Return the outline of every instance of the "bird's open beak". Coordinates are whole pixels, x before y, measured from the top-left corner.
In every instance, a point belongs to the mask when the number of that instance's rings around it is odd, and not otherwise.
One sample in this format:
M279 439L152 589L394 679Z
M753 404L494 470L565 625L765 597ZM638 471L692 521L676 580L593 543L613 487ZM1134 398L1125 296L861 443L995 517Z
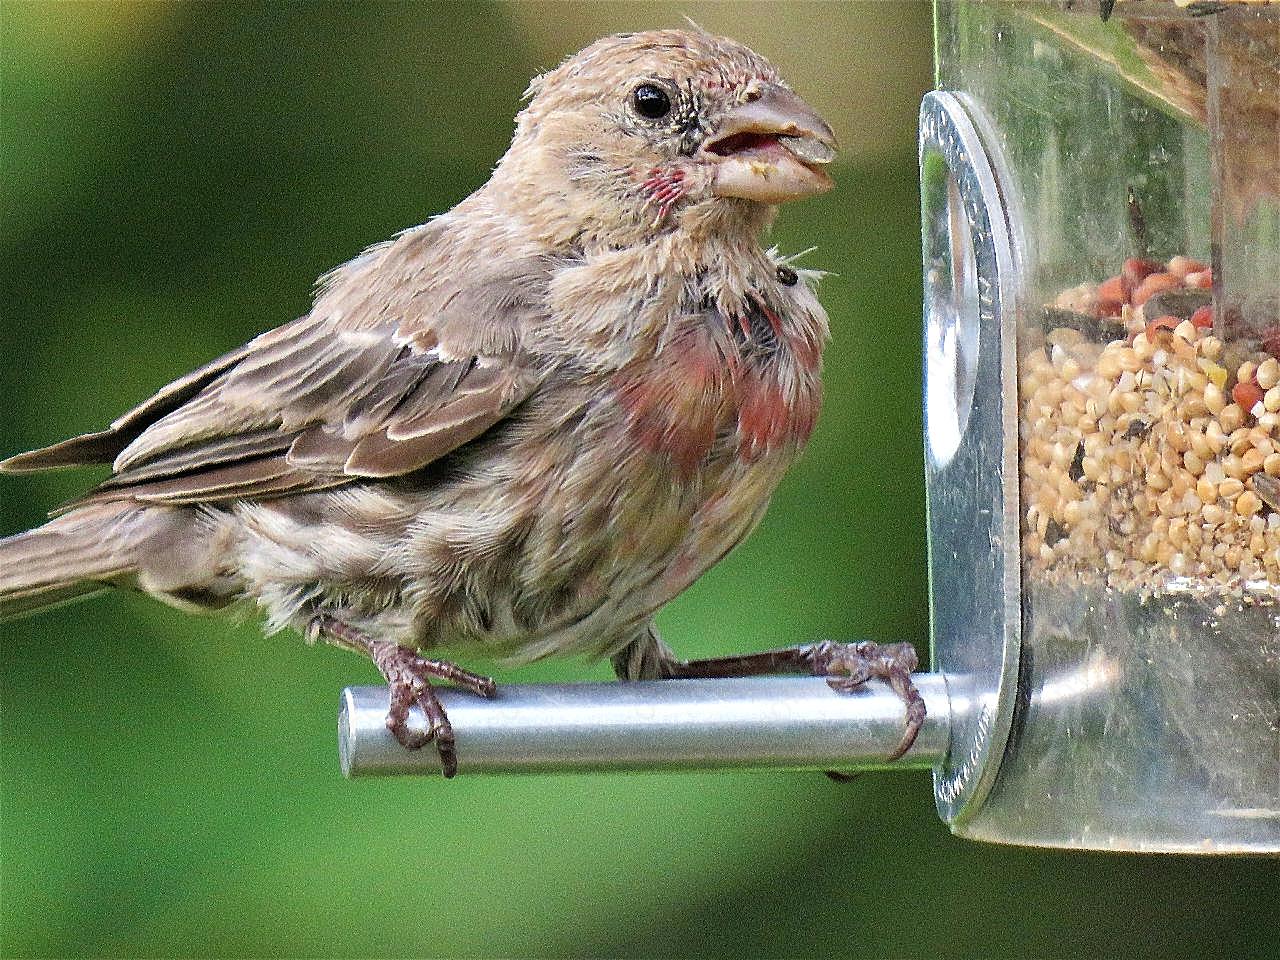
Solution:
M732 110L700 150L716 158L712 190L716 195L776 204L824 192L832 187L833 181L824 168L834 159L838 145L831 127L793 92L777 84L766 84L759 88L757 97Z

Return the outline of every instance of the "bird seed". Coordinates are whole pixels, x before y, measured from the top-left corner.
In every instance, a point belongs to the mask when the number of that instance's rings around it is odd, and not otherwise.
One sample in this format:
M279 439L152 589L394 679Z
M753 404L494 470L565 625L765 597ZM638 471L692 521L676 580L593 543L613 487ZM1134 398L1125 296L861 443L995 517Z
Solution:
M1214 335L1210 269L1188 257L1177 256L1165 263L1131 258L1115 278L1065 289L1044 311L1044 328L1019 345L1024 563L1032 576L1051 582L1105 582L1107 586L1151 593L1202 590L1280 594L1280 361L1265 349L1268 339Z

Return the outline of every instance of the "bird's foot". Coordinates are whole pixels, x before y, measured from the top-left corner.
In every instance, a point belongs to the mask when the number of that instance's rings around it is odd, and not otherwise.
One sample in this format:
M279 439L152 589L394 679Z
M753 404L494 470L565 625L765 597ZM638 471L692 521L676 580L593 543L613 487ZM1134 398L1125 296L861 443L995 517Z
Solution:
M853 643L839 643L827 641L810 646L813 673L827 678L828 685L838 692L852 692L873 678L885 681L906 704L906 722L902 739L887 759L891 761L899 758L911 748L926 717L925 701L911 680L911 674L919 665L918 655L910 643L879 644L869 641Z
M491 697L496 693L496 685L492 678L472 673L448 661L423 658L408 649L390 641L370 641L369 655L387 682L390 689L390 705L386 722L387 729L407 749L419 749L434 740L442 765L444 777L451 778L457 773L456 745L452 726L430 680L434 678L452 683L480 696ZM421 707L428 721L426 733L412 730L408 724L409 710L415 702Z
M408 749L418 749L434 741L445 778L452 778L457 772L456 742L451 724L431 682L432 679L442 680L463 688L479 696L490 698L496 694L496 684L492 678L470 672L449 661L423 658L410 649L391 641L372 639L353 627L328 617L320 617L312 628L328 635L341 645L366 653L387 682L390 692L390 705L386 721L387 728L401 745ZM427 730L423 732L411 729L408 723L409 710L416 703L421 707L427 719Z
M658 662L650 667L651 675L663 678L724 677L749 676L785 672L809 672L826 677L829 685L838 692L852 692L873 678L885 681L906 704L906 716L904 734L899 744L887 758L890 762L903 756L913 745L926 716L925 702L911 680L911 672L918 667L918 657L911 643L878 644L873 642L841 643L827 641L751 654L690 661L672 659L664 646L658 648ZM620 672L628 666L636 651L629 647L615 658L615 666Z

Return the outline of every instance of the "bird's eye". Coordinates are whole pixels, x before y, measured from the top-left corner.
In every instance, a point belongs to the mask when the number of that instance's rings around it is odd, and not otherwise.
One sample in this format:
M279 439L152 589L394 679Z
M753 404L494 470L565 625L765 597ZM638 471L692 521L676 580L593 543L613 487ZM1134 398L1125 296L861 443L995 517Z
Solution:
M654 84L646 83L638 86L632 93L632 102L637 113L646 119L657 120L669 114L671 110L671 101L666 92Z

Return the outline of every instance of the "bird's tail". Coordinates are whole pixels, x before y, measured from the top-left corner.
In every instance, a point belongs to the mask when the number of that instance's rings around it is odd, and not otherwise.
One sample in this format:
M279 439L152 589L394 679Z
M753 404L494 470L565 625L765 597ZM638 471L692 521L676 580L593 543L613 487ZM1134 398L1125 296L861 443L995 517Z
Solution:
M94 593L130 575L134 571L133 547L129 537L120 537L121 528L130 526L120 510L88 508L71 512L35 529L0 540L0 620L5 620Z

